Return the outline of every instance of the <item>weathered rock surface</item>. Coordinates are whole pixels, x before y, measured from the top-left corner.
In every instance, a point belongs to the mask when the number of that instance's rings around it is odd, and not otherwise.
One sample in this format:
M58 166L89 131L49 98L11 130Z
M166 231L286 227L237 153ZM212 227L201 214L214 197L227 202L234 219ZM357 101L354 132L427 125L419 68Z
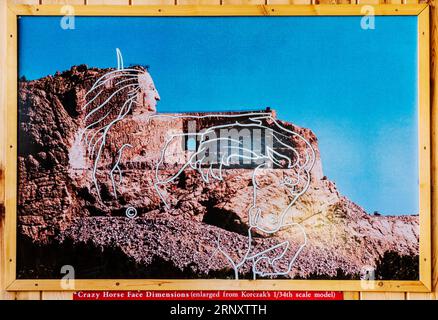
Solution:
M217 252L218 243L235 261L239 261L248 247L248 211L252 204L252 169L226 169L223 181L213 180L206 184L197 171L189 168L173 182L160 188L170 206L165 208L154 186L156 179L155 167L161 155L161 150L169 130L185 130L189 116L176 119L165 117L149 118L147 113L142 113L142 90L138 92L136 110L114 126L109 137L97 172L101 201L92 179L93 158L79 135L90 122L85 120L87 99L85 95L97 79L110 69L103 70L78 66L68 71L33 81L21 82L19 88L19 157L18 230L21 235L42 246L69 240L75 243L88 243L100 248L118 248L128 258L146 268L158 258L193 277L214 277L224 273L233 276L230 264L224 256ZM356 276L364 266L374 266L377 259L387 251L394 251L402 255L418 255L419 239L418 216L372 216L340 194L335 184L324 177L316 137L312 131L279 120L284 127L299 133L309 141L316 152L316 160L309 189L291 208L288 215L289 222L298 223L306 230L307 243L295 262L289 277L306 277L317 275L336 276L340 269L345 275ZM259 182L258 205L264 213L277 214L290 203L291 197L286 188L279 183L292 172L288 168L264 169ZM283 228L272 236L254 232L253 250L262 250L286 240L290 242L290 248L278 263L279 270L287 270L287 264L303 242L303 236L296 227ZM113 193L110 178L106 173L114 162L113 155L127 142L133 147L127 148L120 163L123 173L123 183L117 183L117 197ZM160 176L170 176L179 170L189 156L177 150L183 141L174 141L174 155L168 157L161 167ZM230 120L220 115L197 121L198 130ZM116 105L126 101L126 94L122 90L109 104ZM138 218L128 219L124 214L128 207L136 207ZM250 277L251 266L247 262L239 271L241 276ZM305 152L298 140L290 139L298 151ZM98 104L111 94L111 88L107 87L108 93L99 98ZM95 276L105 278L105 273ZM56 270L52 277L59 277Z

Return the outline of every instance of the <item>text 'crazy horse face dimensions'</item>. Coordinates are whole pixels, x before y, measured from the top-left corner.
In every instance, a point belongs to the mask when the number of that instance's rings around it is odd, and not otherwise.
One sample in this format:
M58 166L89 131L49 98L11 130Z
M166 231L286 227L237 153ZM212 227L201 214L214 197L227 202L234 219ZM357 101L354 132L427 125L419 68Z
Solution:
M88 159L94 161L91 176L94 186L94 191L104 206L107 201L114 202L123 191L118 191L118 186L129 189L131 182L129 178L123 181L122 165L125 169L132 160L139 160L155 166L154 189L162 206L160 210L173 211L180 203L172 197L171 191L189 171L200 176L205 185L225 184L224 178L229 171L236 175L242 175L237 179L247 179L253 190L248 196L246 207L241 208L247 227L247 244L244 254L223 250L219 234L211 246L215 248L210 257L222 256L232 269L237 280L242 268L250 268L253 276L276 276L289 274L294 263L307 241L305 229L293 220L291 209L297 199L307 191L311 181L311 171L315 162L315 153L310 142L300 134L284 127L268 112L253 112L224 115L214 113L201 115L182 114L178 115L157 114L155 106L159 96L150 74L146 71L134 69L124 69L122 56L118 50L118 68L101 76L87 93L88 101L85 105L87 125L85 129L83 139L86 146ZM140 122L145 126L153 127L156 121L178 123L161 132L149 130L161 142L152 153L150 148L142 149L130 135L136 132L126 133L123 139L117 140L110 138L117 129L117 125L123 121ZM287 240L271 245L254 245L253 236L273 234L286 229L295 231L295 247ZM269 193L271 189L284 189L286 206L274 210L258 199L258 192ZM112 97L124 91L126 95L126 101L110 108L104 108ZM102 189L106 189L104 181L110 179L113 200L102 196ZM114 92L105 99L98 97L105 88L113 87ZM130 218L135 217L137 210L134 206L128 206L126 213ZM186 148L188 138L197 140L193 151ZM281 171L282 179L276 179L276 171ZM143 135L145 140L157 140L150 137ZM212 120L219 124L207 125ZM142 103L144 108L138 110Z

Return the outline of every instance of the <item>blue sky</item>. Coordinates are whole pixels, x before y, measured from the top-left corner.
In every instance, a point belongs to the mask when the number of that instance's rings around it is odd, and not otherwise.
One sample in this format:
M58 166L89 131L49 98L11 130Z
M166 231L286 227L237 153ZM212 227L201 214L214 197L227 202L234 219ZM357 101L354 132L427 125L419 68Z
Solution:
M248 110L270 107L277 110L279 118L312 129L318 137L325 175L335 182L342 193L371 213L375 211L385 214L407 214L418 213L417 111L417 66L416 17L376 17L375 30L363 30L360 26L360 17L261 17L254 18L238 17L221 18L145 17L118 18L76 17L74 31L60 28L60 17L21 17L19 24L20 39L19 74L34 79L68 69L73 65L84 64L97 67L116 67L115 47L121 48L126 66L130 64L148 65L161 98L157 109L162 112Z

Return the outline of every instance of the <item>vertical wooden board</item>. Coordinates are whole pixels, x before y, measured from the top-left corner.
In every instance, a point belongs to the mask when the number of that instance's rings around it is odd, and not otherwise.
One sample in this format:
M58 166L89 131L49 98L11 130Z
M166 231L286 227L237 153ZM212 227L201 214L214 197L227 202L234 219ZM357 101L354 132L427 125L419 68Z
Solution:
M89 5L129 5L131 1L127 0L86 0L86 4Z
M312 0L267 0L267 4L273 5L286 4L304 5L308 5L312 4Z
M174 5L176 4L176 0L132 0L131 3L133 5Z
M4 189L4 174L5 156L4 152L5 148L5 134L6 136L5 127L5 110L4 106L6 105L6 72L0 72L0 218L3 219L4 209L4 196L5 198ZM0 70L5 70L7 62L6 59L7 51L6 47L7 43L7 36L6 32L7 24L6 25L7 17L6 13L7 9L7 3L3 1L0 5L0 30L2 30L0 37Z
M337 1L335 0L314 0L314 3L317 4L333 4L331 5L337 4Z
M16 295L16 300L41 300L41 292L39 291L24 291L22 292L17 292Z
M4 176L5 160L5 152L6 144L5 140L6 136L5 125L6 119L5 109L6 101L6 81L5 72L1 72L0 75L0 300L14 300L16 295L12 292L6 292L6 283L5 274L3 271L6 267L5 235L4 229L5 223L4 214L5 194L4 190L5 184ZM0 4L0 30L3 30L0 34L0 70L5 70L7 62L6 60L7 50L6 46L7 42L6 24L7 18L7 2L3 0Z
M72 300L73 298L73 292L65 291L43 291L42 293L41 300Z
M177 0L177 5L219 5L221 4L221 0Z
M42 0L42 4L45 5L50 5L48 4L57 5L83 5L85 4L85 0Z
M40 0L14 0L12 1L16 4L28 4L35 5L40 4Z
M360 295L360 299L363 300L405 300L405 293L401 292L361 292Z
M431 208L431 196L430 189L431 185L430 166L431 159L430 146L430 85L429 76L430 72L429 43L429 8L425 8L417 17L418 32L419 36L418 45L418 56L419 60L418 67L418 79L420 89L418 93L418 121L419 125L422 129L419 133L418 137L419 149L419 164L422 169L419 173L420 203L420 214L419 218L420 222L420 279L427 287L431 288L431 234L431 218L430 214Z
M6 79L5 74L3 71L0 75L0 300L13 300L16 298L15 293L6 291L6 284L5 273L2 271L6 269L5 231L4 233L5 222L4 215L5 194L4 190L5 186L4 173L5 157L5 153L4 151L6 147L5 139L6 135L5 126L5 122L6 116L5 112L6 98ZM6 47L7 41L6 25L7 17L6 13L7 11L7 1L0 3L0 30L2 30L0 37L0 70L6 70L6 59L7 51Z
M351 292L343 292L344 300L359 300L360 298L360 293L358 292L353 291Z
M431 298L438 299L438 85L437 74L438 64L437 60L438 40L438 12L436 0L431 0L430 3L431 16L430 27L430 37L431 41L430 46L430 55L431 63L430 67L431 87L431 129L432 157L431 161L432 177L432 260L432 289L434 292Z
M365 5L366 4L375 5L384 3L384 0L357 0L357 4Z
M15 81L18 77L17 47L18 43L17 38L18 33L17 28L17 17L12 11L7 10L7 32L6 37L7 41L6 54L6 63L5 74L8 76L5 82L6 94L6 98L4 106L5 118L4 129L6 133L17 133L17 86ZM5 185L4 194L5 192L5 208L6 212L15 212L17 198L15 185L17 177L16 173L17 169L16 153L17 147L17 134L5 134L3 141L5 145L3 149L5 160L5 169L4 173ZM5 227L4 235L6 264L4 269L6 285L10 284L15 279L16 273L16 239L17 218L15 214L7 214L5 217ZM13 82L8 80L13 78Z
M266 1L264 0L222 0L222 4L225 5L261 5L266 4Z
M5 249L4 232L4 222L5 222L3 217L0 217L0 270L5 270L4 266L6 265ZM0 277L0 300L15 300L16 296L14 292L10 292L6 291L6 287L5 278L4 272L1 272Z
M434 294L432 293L411 293L409 291L406 295L406 299L409 300L434 300L435 298Z
M314 4L315 2L315 0L313 0L313 3L312 0L291 0L290 3L290 4L299 5L307 5Z

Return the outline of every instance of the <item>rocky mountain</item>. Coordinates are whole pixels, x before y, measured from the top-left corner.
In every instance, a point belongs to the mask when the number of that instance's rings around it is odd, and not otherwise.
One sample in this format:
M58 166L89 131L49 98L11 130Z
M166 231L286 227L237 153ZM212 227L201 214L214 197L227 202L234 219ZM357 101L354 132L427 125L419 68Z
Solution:
M312 131L277 119L274 110L256 110L254 114L269 114L269 118L263 120L263 126L270 129L277 123L303 137L315 151L315 163L310 171L310 185L287 212L290 226L272 234L253 230L252 238L248 239L249 213L252 204L254 166L225 168L223 179L211 179L207 183L197 169L189 166L173 180L160 186L157 193L158 164L160 177L171 177L180 171L191 155L186 139L177 136L169 143L164 156L163 148L171 132L188 132L192 124L198 131L213 126L233 123L229 116L245 118L245 113L194 114L166 115L155 114L141 77L131 77L139 83L132 96L132 87L118 91L117 79L108 79L95 88L96 81L115 70L91 68L81 65L64 72L31 81L22 80L19 84L18 224L19 248L18 277L59 278L62 264L77 264L77 277L106 278L110 277L222 278L235 276L229 259L218 251L218 246L234 261L241 261L250 246L253 252L261 252L287 241L289 247L282 256L280 247L272 251L271 259L281 256L276 262L276 270L287 270L288 263L298 254L291 270L281 277L314 278L355 278L368 266L374 267L385 252L416 256L419 249L419 216L385 216L371 215L342 195L334 183L324 176L316 137ZM262 212L276 213L286 208L293 199L283 182L294 170L280 166L260 169L258 181L258 206ZM99 135L92 135L112 122L107 115L119 116L129 98L134 102L121 121L113 124L98 157ZM300 139L291 136L283 138L304 156L307 147ZM238 269L239 277L252 278L252 262L248 260ZM125 216L129 210L136 210L135 219ZM133 67L143 75L148 73L143 67ZM116 175L107 174L117 167ZM100 91L93 97L86 93Z

